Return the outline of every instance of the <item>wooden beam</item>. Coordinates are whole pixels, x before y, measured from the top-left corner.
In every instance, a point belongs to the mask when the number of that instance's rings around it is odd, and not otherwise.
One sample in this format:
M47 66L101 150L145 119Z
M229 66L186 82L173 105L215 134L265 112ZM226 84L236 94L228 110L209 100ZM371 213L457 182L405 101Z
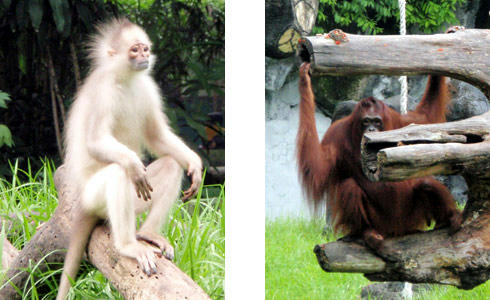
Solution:
M339 241L315 246L315 252L320 265L326 272L353 272L364 273L368 279L376 281L406 281L414 283L434 283L451 285L464 289L471 289L487 281L490 277L490 218L487 217L467 222L464 229L450 237L446 229L410 235L385 240L383 248L374 255L371 250L356 243Z
M310 61L312 74L345 75L373 74L396 75L435 74L444 75L468 82L479 87L490 99L490 29L468 29L449 34L419 35L382 35L370 36L349 34L341 32L340 36L332 33L318 36L306 37L301 40L299 55L303 61Z
M395 130L371 133L365 134L361 143L361 151L363 170L366 176L373 181L395 181L437 174L449 175L458 173L481 178L490 178L490 111L482 115L459 121L439 124L413 125Z

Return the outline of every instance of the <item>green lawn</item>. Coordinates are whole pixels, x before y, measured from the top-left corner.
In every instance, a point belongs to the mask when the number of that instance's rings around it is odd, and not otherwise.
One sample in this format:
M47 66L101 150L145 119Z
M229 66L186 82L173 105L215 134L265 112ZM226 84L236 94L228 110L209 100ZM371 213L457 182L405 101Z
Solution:
M190 276L214 299L224 299L224 263L225 247L224 186L220 185L203 186L196 198L184 204L180 200L175 204L170 214L169 219L162 232L175 247L175 263ZM0 241L6 236L16 248L21 249L36 232L36 227L48 220L57 206L57 195L53 181L53 166L47 162L41 170L35 172L31 170L24 171L18 170L14 167L14 178L8 180L0 179L0 216L4 223L8 220L11 225L7 230L2 226ZM69 299L123 299L101 273L88 264L83 265L75 286L69 294ZM32 280L37 280L33 288L27 291L24 287L18 287L23 299L54 299L57 292L60 270L40 272L34 261L31 270ZM0 289L2 284L5 270L0 268ZM0 242L0 255L2 246Z
M322 270L317 262L313 249L316 244L336 240L332 233L322 234L325 222L323 219L310 220L298 217L280 218L266 221L266 267L265 271L266 279L266 299L334 299L338 300L351 299L360 299L361 288L367 285L371 282L359 274L327 273ZM470 291L459 290L453 287L434 285L431 291L418 295L414 299L432 300L437 299L454 299L463 300L490 299L490 281Z

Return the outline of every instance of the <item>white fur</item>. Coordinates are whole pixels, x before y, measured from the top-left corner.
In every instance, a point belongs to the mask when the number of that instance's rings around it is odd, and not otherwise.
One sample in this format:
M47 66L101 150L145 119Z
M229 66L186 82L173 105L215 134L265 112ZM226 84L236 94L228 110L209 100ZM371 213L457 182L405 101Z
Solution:
M186 146L170 129L162 110L161 96L157 85L150 75L153 57L150 61L150 68L143 71L136 71L131 68L128 56L130 47L136 43L151 45L149 38L140 27L121 20L116 20L99 28L99 34L93 38L91 54L93 61L93 68L78 92L70 111L65 134L65 165L69 176L76 184L77 189L81 196L81 208L88 214L102 218L109 219L115 246L123 255L131 257L137 260L142 269L155 266L154 255L155 250L136 241L135 211L151 206L151 210L142 228L145 232L157 234L169 208L179 194L183 168L190 172L199 170L199 182L202 165L199 156ZM152 200L145 203L137 198L134 180L146 177L155 190L151 194ZM147 173L141 161L142 151L145 147L159 157L164 157L148 167ZM60 287L59 298L63 298L69 284L64 273ZM75 227L71 239L78 239L77 231ZM67 258L65 267L70 263ZM67 274L72 277L77 274Z

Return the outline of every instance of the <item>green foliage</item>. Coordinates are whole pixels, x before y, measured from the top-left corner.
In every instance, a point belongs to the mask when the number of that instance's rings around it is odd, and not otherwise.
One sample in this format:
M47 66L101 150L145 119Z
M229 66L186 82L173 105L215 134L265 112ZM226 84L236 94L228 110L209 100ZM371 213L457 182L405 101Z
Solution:
M38 31L42 20L43 14L42 4L42 0L31 0L28 4L28 10L31 20L32 25L35 30Z
M7 108L7 104L6 102L11 100L9 95L7 93L0 91L0 108Z
M6 125L2 124L0 124L0 147L4 146L2 145L8 145L6 146L11 147L13 146L13 142L11 133L9 129Z
M359 299L361 288L370 282L360 274L330 273L324 272L319 266L313 249L316 244L335 240L335 237L330 230L326 235L322 234L322 230L325 226L324 219L309 220L305 218L281 218L273 220L266 220L265 236L266 246L265 252L266 258L265 275L266 299L343 299Z
M205 129L211 125L209 114L215 112L224 112L224 80L225 76L224 67L224 23L225 13L223 0L202 1L198 0L184 0L174 1L156 0L146 9L140 8L136 10L131 6L124 7L128 15L132 17L136 23L141 24L147 31L153 43L152 51L156 53L158 59L154 69L154 74L167 97L166 103L171 108L166 111L173 127L177 129L177 132L195 145L204 145L207 141ZM209 157L206 151L201 151L194 147L208 161L209 165L216 165L214 161ZM224 131L220 126L218 134L224 136Z
M175 262L178 267L190 276L214 299L224 299L225 220L225 202L224 185L208 185L202 186L195 199L185 203L177 200L169 215L169 220L163 229L163 233L175 249ZM0 215L3 221L7 221L10 226L2 226L0 241L5 237L18 249L23 248L35 234L37 227L48 221L59 203L53 177L55 167L51 161L45 161L39 172L32 170L29 164L27 171L19 170L17 161L12 167L13 178L9 179L0 179ZM89 264L83 263L74 287L70 290L69 299L124 299L99 271ZM58 289L58 282L61 271L59 264L56 268L47 269L43 262L32 262L27 269L30 273L29 281L35 284L28 288L24 285L17 288L23 299L54 299ZM6 269L0 269L0 289L9 282L3 281ZM144 221L145 216L138 218L139 224ZM52 254L46 252L46 257Z
M56 83L59 88L59 95L67 108L75 91L74 65L70 48L74 49L74 55L79 57L78 62L82 78L87 69L82 43L98 22L115 13L109 11L118 9L114 1L94 0L30 0L8 1L0 0L0 38L9 42L0 44L0 88L9 94L15 101L10 103L7 110L0 110L0 119L14 134L15 145L11 148L3 147L0 153L0 176L9 175L8 160L21 157L31 157L56 156L57 152L50 90L51 80L48 69L51 64L48 60L48 52L52 58ZM9 142L9 132L3 128L0 133L8 146L14 144ZM25 159L21 161L23 169L27 160ZM58 125L63 129L63 121ZM40 165L39 159L35 164Z
M71 12L70 6L68 2L63 0L49 0L50 4L53 14L53 18L55 22L57 30L61 33L66 37L69 35L71 27L71 16L70 18Z
M71 104L76 88L74 72L78 68L83 79L89 70L87 55L84 47L88 38L95 30L95 25L114 17L127 17L145 28L153 42L152 52L158 57L152 74L167 99L166 103L174 129L193 148L197 150L208 142L204 129L210 125L211 119L207 114L224 111L224 0L128 0L118 1L96 0L24 0L16 1L0 0L0 18L5 21L0 23L0 39L10 42L0 44L0 84L9 83L6 87L0 86L17 101L9 106L8 111L0 111L0 117L15 134L15 147L0 153L0 176L5 174L1 169L9 159L20 157L38 157L46 155L55 158L57 153L51 96L48 51L53 61L53 72L65 110ZM206 165L214 165L214 161L205 160ZM200 151L201 156L206 158L206 151ZM63 128L61 115L59 127Z
M176 251L176 257L177 265L200 285L208 294L212 299L224 299L225 251L225 219L224 215L225 209L224 186L220 185L208 185L199 192L196 199L186 203L177 203L173 208L170 214L170 220L164 231L164 235L170 240Z
M12 147L13 145L13 141L11 133L9 129L6 125L2 124L0 124L0 147L4 146L2 145L7 145L8 147ZM7 93L0 91L0 108L7 108L7 101L11 101L10 97Z
M358 0L341 1L333 0L320 0L319 12L314 32L319 33L327 32L335 28L348 28L350 32L355 32L359 30L367 34L378 34L387 31L393 33L399 31L399 9L397 0L386 0L380 1ZM421 30L426 33L438 32L444 24L460 24L454 13L457 6L465 3L467 0L423 0L421 1L406 1L406 18L407 26L415 25Z

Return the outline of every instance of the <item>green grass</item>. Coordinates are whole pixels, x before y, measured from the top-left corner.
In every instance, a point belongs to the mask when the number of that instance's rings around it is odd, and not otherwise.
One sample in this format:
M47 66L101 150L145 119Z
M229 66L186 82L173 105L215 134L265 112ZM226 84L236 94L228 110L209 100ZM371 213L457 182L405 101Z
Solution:
M224 299L224 286L225 220L224 213L225 201L223 185L208 185L201 188L196 198L184 204L179 200L174 206L169 215L169 219L162 231L175 248L175 264L190 276L214 299ZM29 168L25 171L18 170L16 166L12 167L14 176L11 180L0 179L0 215L3 223L12 224L7 228L2 225L1 240L6 236L17 249L21 249L36 232L36 227L48 220L58 205L57 194L53 180L54 168L51 163L45 163L41 169L35 172ZM69 299L123 299L101 273L88 264L84 263L78 276L75 287L70 290ZM30 268L32 287L28 290L24 287L17 287L23 299L55 299L58 287L58 282L61 270L47 270L41 271L35 261ZM0 269L0 282L2 282L6 270ZM0 243L0 254L3 247Z
M360 274L336 273L325 273L318 264L313 249L315 245L335 240L336 238L332 233L322 234L325 222L323 218L311 220L299 217L280 218L266 221L266 266L265 270L266 280L266 299L360 299L361 288L372 283ZM430 291L417 295L413 299L433 300L438 299L454 299L463 300L490 299L490 281L469 291L459 290L454 287L438 285L432 285Z

